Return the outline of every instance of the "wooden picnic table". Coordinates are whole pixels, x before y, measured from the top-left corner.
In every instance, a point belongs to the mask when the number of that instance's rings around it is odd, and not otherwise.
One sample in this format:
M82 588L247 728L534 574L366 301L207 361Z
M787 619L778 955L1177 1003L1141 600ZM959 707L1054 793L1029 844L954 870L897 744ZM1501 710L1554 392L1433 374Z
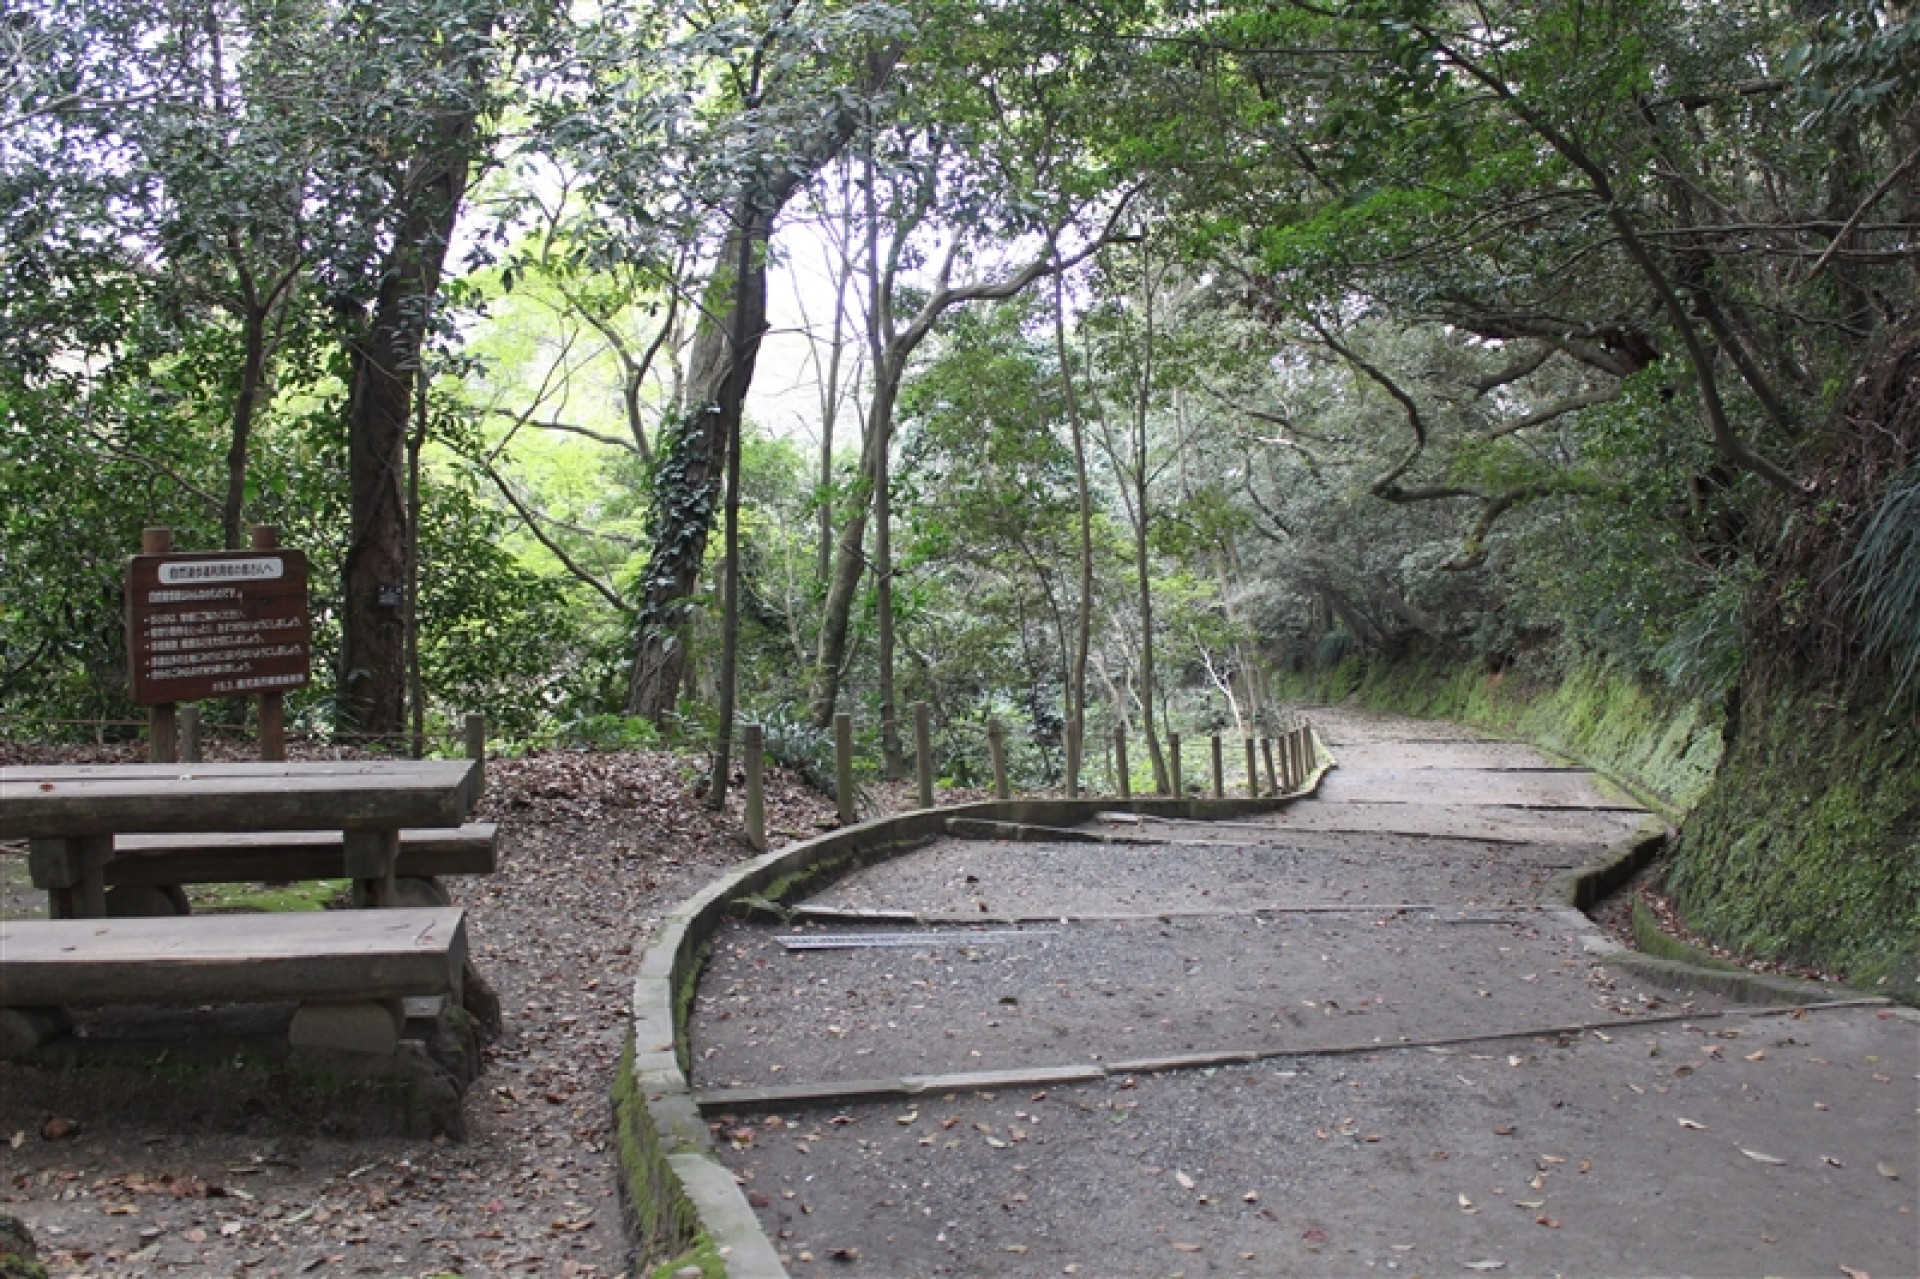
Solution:
M346 875L358 882L372 905L390 905L395 899L394 870L402 827L459 827L479 795L483 770L474 760L19 766L0 770L0 839L27 839L33 882L48 890L55 918L98 917L106 914L104 877L117 834L324 830L343 832Z

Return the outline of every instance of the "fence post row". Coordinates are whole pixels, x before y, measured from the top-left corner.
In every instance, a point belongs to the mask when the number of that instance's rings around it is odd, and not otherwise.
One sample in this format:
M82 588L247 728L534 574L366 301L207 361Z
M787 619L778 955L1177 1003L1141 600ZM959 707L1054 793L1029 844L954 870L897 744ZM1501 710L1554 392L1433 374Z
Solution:
M1004 801L1010 799L1010 794L1005 747L1005 729L1001 722L997 719L988 721L987 736L993 779L994 792L996 799Z
M769 848L766 835L763 780L764 736L763 726L757 723L743 724L743 759L745 774L744 809L744 823L747 840L756 851L765 852Z
M855 825L856 815L853 791L852 750L852 729L850 713L838 711L834 716L833 727L835 766L835 785L839 819L843 825Z
M930 710L925 702L916 702L913 708L915 749L919 804L922 809L932 808L934 804L934 776L931 741Z
M1260 741L1269 793L1275 796L1283 793L1276 769L1273 742L1270 737L1262 737Z
M1259 773L1256 741L1251 735L1244 739L1247 793L1249 798L1258 798L1260 793L1259 780Z
M1169 739L1170 767L1170 796L1177 798L1184 798L1184 784L1181 749L1181 737L1179 733L1170 731L1168 735Z
M1118 794L1121 799L1130 799L1130 775L1126 745L1126 735L1123 727L1116 727L1114 731L1115 773Z
M1065 757L1066 781L1065 786L1067 798L1072 799L1079 797L1083 739L1083 721L1077 715L1068 720L1066 734Z
M1212 794L1215 799L1225 798L1225 789L1222 740L1218 734L1213 734L1210 739Z

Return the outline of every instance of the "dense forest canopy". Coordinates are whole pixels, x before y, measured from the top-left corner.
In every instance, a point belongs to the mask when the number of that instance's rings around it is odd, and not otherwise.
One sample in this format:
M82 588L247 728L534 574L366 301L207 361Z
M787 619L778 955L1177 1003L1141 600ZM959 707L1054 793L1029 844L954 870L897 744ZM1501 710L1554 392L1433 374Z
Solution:
M1165 731L1251 733L1278 714L1275 676L1411 652L1541 673L1591 658L1711 701L1758 677L1834 680L1893 705L1920 686L1920 439L1911 391L1920 233L1920 14L1893 0L1170 3L823 0L560 8L516 0L22 0L0 22L0 715L29 731L125 731L120 572L144 525L170 525L183 548L238 546L256 522L312 555L323 670L293 709L308 731L390 733L478 708L510 739L718 741L716 777L741 715L802 756L836 710L850 710L896 771L907 704L931 704L947 769L977 776L987 718L1016 723L1028 782L1058 785L1124 725L1163 785ZM767 346L814 406L802 430L753 417L770 315L802 330ZM824 262L789 301L790 261Z

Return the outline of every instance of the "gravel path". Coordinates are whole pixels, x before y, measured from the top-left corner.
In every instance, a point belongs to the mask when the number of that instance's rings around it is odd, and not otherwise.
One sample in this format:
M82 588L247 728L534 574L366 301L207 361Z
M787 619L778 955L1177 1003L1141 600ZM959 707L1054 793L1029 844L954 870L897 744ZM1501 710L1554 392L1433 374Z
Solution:
M1589 860L1640 818L1589 778L1515 745L1467 740L1457 728L1328 711L1315 717L1343 763L1324 796L1269 819L1214 823L1112 822L1100 829L1152 845L941 843L827 887L809 905L918 914L863 926L803 917L787 927L731 925L719 935L691 1017L696 1080L731 1163L790 1270L867 1276L1413 1274L1909 1274L1920 1243L1912 1198L1920 1040L1907 1017L1876 1006L1759 1014L1701 994L1644 987L1593 961L1580 917L1533 904L1553 870ZM1034 1076L853 1104L836 1088L990 1069ZM1259 1060L1160 1070L1138 1058L1238 1051ZM1106 1077L1059 1084L1042 1075L1069 1066ZM813 1092L814 1104L765 1099L769 1087ZM858 941L891 943L796 950L793 939Z

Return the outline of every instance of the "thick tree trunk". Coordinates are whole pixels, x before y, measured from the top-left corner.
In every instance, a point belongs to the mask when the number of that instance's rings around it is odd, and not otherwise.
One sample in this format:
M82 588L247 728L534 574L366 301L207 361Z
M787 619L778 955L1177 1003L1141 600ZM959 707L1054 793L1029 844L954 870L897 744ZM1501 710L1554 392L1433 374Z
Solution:
M626 710L660 724L672 710L687 669L687 624L721 490L729 441L736 437L766 321L765 249L779 208L752 194L740 200L696 334L681 412L662 432L653 473L652 546L642 589Z
M343 640L339 690L344 719L363 732L394 735L402 731L406 681L404 585L407 567L406 440L424 337L468 177L477 116L468 112L444 116L431 150L416 161L410 201L396 229L370 323L350 347L351 385L348 412L350 538L344 566Z

